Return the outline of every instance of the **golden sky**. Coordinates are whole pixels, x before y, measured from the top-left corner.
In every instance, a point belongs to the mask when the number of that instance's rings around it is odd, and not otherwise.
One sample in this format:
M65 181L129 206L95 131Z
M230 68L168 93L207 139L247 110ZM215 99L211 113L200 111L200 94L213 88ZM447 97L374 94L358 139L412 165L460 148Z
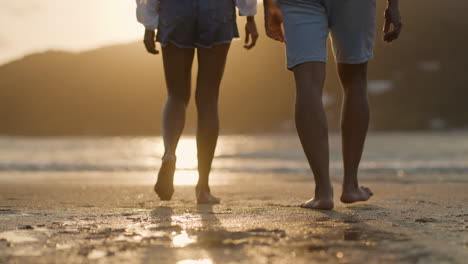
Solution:
M139 40L143 32L143 27L136 22L135 13L136 0L0 0L0 65L28 54L53 49L72 51L79 51L96 48L102 46Z
M128 42L138 40L144 29L135 20L135 0L24 0L18 1L14 0L1 0L0 5L0 65L11 60L31 53L54 49L77 51L85 50L116 43Z

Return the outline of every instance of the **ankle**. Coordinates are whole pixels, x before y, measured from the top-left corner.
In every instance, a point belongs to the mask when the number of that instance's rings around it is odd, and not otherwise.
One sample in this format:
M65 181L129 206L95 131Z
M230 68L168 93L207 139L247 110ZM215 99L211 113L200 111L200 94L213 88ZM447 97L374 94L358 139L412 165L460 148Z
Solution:
M352 183L343 183L342 188L343 192L350 192L354 191L358 189L358 183L356 182Z
M200 184L200 183L196 185L196 191L199 192L205 191L210 192L210 188L208 184Z
M165 152L162 158L163 161L176 161L176 155L173 153L169 152Z
M333 195L333 188L331 184L326 184L328 185L320 186L316 186L315 192L315 196L318 197L332 197Z

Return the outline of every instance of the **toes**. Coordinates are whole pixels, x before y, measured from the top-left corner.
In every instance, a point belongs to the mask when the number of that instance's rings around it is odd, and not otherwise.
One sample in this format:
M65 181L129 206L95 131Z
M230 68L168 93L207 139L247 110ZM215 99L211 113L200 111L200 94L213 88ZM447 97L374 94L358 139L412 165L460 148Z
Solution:
M154 188L154 190L158 196L162 201L167 201L171 200L172 196L174 192L175 191L171 188L170 190L167 186L166 188L162 187L157 184L156 184Z
M206 192L199 192L197 191L196 195L198 204L219 204L221 200L221 199L211 195L210 193Z
M313 206L314 200L312 199L310 200L309 200L305 202L304 202L299 206L302 208L312 208Z
M301 208L313 209L322 210L329 210L333 209L334 205L333 206L333 201L323 200L317 200L313 199L308 201L307 201L300 205Z
M373 195L373 193L370 188L363 186L361 186L362 189L371 196Z

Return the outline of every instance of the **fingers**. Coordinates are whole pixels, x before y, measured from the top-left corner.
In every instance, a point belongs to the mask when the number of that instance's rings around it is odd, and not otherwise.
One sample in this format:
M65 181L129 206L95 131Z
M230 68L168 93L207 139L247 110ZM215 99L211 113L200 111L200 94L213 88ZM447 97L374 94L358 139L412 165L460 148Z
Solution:
M393 41L398 38L401 32L402 28L401 18L398 10L387 8L385 11L385 22L383 30L384 34L384 41L389 43ZM392 29L390 28L393 27Z
M145 47L148 53L154 54L156 54L154 55L159 54L159 52L156 48L156 46L155 42L151 41L145 41L144 44L145 42Z
M285 42L285 38L281 28L277 29L273 29L267 28L266 31L267 36L272 39L275 40L282 42Z
M245 46L244 44L244 48L248 49L248 50L254 47L256 44L258 38L258 34L252 34L252 41L248 46L247 43L248 43L247 41Z
M155 38L155 34L154 31L148 30L145 31L144 40L144 44L146 49L148 53L155 54L159 54L159 52L156 48Z
M145 40L144 43L146 49L148 53L154 54L156 54L154 55L159 54L159 52L156 48L156 45L154 41L149 40Z
M384 37L384 41L389 43L397 39L399 36L401 32L402 28L402 23L396 24L398 25L393 24L393 29L394 30L385 32Z
M385 18L385 21L383 31L385 34L389 32L390 28L391 22L388 18Z
M248 50L252 48L256 45L257 40L259 36L259 34L255 31L253 32L246 32L246 38L244 48ZM251 42L249 45L250 36L251 38Z
M265 28L267 36L272 39L282 42L286 41L285 40L285 39L281 25L282 25L282 18L281 13L276 13L272 14L266 15L265 20Z
M246 33L245 40L244 44L245 43L244 47L249 43L250 39L250 33L247 27L246 28Z
M249 49L253 48L256 44L257 40L259 36L256 25L254 22L248 22L245 27L246 36L245 37L245 43L244 48L249 50ZM250 45L249 43L250 41Z

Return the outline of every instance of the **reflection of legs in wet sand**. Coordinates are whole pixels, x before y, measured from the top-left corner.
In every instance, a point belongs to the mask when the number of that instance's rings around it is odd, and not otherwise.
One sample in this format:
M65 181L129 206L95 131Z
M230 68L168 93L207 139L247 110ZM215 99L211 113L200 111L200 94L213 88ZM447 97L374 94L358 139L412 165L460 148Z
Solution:
M197 202L203 204L215 204L221 201L217 198L211 195L209 184L209 175L219 133L218 104L219 89L230 44L224 44L208 48L197 48L197 55L199 66L197 80L196 101L198 116L197 142L199 179L196 189ZM173 182L176 160L176 148L184 127L185 121L186 108L190 98L191 80L191 70L195 49L179 48L170 44L163 48L163 59L168 92L168 98L164 110L163 133L165 152L154 190L162 200L170 200L174 191Z
M201 224L203 229L205 230L214 229L225 230L220 221L216 216L216 215L213 211L213 205L209 204L205 204L207 205L197 205L197 211L201 218Z

